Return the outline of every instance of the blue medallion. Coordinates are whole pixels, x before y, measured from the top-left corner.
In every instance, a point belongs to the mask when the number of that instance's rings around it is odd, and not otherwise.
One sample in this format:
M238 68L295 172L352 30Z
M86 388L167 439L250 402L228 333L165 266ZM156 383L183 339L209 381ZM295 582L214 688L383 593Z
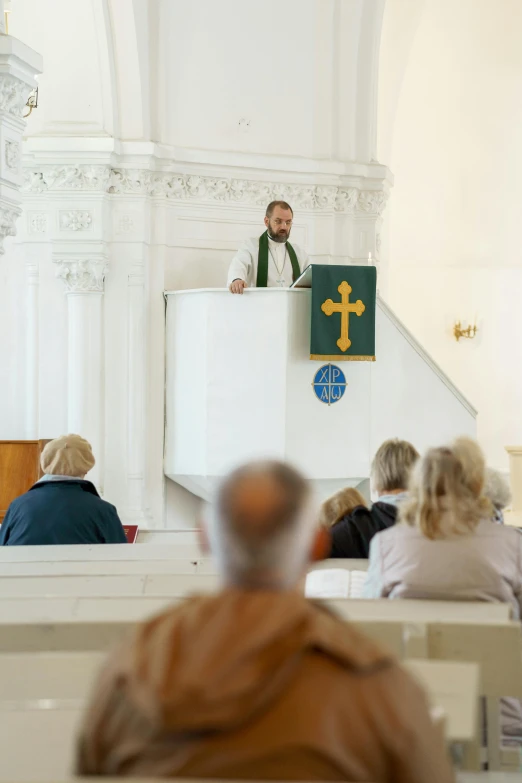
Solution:
M317 398L324 403L330 405L340 400L344 394L346 389L346 381L344 373L338 366L330 364L326 364L319 369L315 375L312 385Z

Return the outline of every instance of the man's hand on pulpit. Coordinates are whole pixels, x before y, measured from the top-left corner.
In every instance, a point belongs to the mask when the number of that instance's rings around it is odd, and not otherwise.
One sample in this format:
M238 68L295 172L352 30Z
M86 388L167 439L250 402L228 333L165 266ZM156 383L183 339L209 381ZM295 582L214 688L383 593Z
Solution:
M239 278L237 278L230 284L229 289L231 293L236 294L243 294L244 288L248 287L245 281Z

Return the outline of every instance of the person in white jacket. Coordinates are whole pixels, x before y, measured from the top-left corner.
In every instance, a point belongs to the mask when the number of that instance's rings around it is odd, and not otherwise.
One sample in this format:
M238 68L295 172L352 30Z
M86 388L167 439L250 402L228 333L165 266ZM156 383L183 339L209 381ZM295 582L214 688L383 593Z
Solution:
M248 239L236 253L230 265L227 284L233 294L242 294L246 287L290 287L309 264L307 253L299 247L288 242L293 222L293 210L286 201L273 201L267 207L264 221L267 230L259 237Z

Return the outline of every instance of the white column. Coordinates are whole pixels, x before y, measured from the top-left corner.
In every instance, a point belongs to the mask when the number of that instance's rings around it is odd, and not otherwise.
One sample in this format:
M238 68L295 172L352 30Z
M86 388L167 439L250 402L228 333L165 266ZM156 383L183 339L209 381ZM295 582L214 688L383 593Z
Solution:
M26 331L25 361L26 371L25 428L25 438L30 439L37 439L39 435L39 386L38 382L39 374L39 327L38 323L39 303L39 275L38 262L35 258L26 260L27 284Z
M103 288L107 265L106 258L97 258L82 260L54 260L58 267L57 276L64 279L68 301L68 409L67 413L68 431L83 436L91 443L97 464L88 477L103 491L104 432L103 423L104 410L103 399L104 368L103 351Z
M128 277L128 320L127 325L128 345L127 446L127 468L128 508L133 517L138 519L143 516L144 466L145 456L145 359L146 333L144 311L145 304L144 295L144 276L142 264L136 264Z

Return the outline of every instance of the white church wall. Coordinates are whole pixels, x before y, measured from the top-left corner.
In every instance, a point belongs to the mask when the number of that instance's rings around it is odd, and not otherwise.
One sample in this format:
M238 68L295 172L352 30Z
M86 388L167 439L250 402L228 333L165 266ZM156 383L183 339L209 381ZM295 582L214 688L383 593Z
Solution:
M522 75L522 52L516 32L522 22L522 6L515 0L501 0L493 5L485 0L425 0L421 5L399 0L390 0L385 15L381 61L379 154L394 171L395 183L387 223L387 297L391 306L478 409L478 435L490 462L501 469L508 469L504 446L522 438L518 404L522 394L522 373L516 360L522 329L518 303L522 272L522 252L519 239L519 184L522 173L519 144L522 121L519 86ZM473 321L477 316L479 332L475 340L456 342L451 333L455 319Z
M522 370L516 358L522 337L522 322L518 317L520 293L522 289L522 268L473 268L432 266L420 269L413 265L402 265L397 272L392 266L390 302L397 302L396 309L409 327L414 330L423 344L478 410L478 436L491 464L501 470L507 471L506 445L521 442L522 426L519 413L522 390ZM452 333L455 316L459 312L461 319L474 320L476 314L479 331L475 339L455 341ZM419 299L423 300L423 312L419 314ZM404 296L407 289L410 293L409 298Z
M332 57L328 43L332 40L333 2L328 0L251 0L247 4L241 0L200 0L194 4L181 0L161 0L159 35L165 54L159 68L165 71L162 80L166 113L161 139L165 143L190 148L243 151L313 157L317 154L328 155L330 150L318 121L322 118L328 126L331 120L331 104L323 98L322 83L331 84ZM322 72L327 65L329 71L324 82L316 83L317 65ZM317 29L317 20L321 20L320 36Z
M39 107L29 119L23 164L26 176L24 206L15 243L20 261L0 299L21 302L34 321L13 313L16 340L6 346L6 362L15 384L0 390L0 402L7 400L16 412L2 431L13 437L52 437L66 431L71 421L71 370L70 293L58 275L86 267L77 279L77 294L102 294L99 320L94 323L102 338L102 356L87 353L79 363L75 383L91 365L98 368L94 386L98 419L92 439L100 444L98 485L126 519L153 526L192 526L197 516L200 501L163 477L165 331L163 290L223 285L230 258L244 237L261 234L265 205L275 197L286 197L295 207L294 241L306 247L316 262L361 262L377 249L380 223L388 192L389 171L372 162L373 98L360 94L374 77L383 0L287 0L277 3L197 0L191 4L142 0L85 0L78 15L62 0L20 0L14 4L11 31L45 55ZM235 128L241 116L252 114L246 134ZM212 28L212 39L203 47L204 31ZM6 309L0 306L0 318L7 323ZM73 81L78 93L69 97Z
M104 13L107 0L82 0L78 3L67 0L18 0L12 3L9 33L38 51L44 57L44 72L39 79L40 100L38 110L29 117L27 133L33 135L83 136L111 135L116 131L112 93L111 53L104 27Z

